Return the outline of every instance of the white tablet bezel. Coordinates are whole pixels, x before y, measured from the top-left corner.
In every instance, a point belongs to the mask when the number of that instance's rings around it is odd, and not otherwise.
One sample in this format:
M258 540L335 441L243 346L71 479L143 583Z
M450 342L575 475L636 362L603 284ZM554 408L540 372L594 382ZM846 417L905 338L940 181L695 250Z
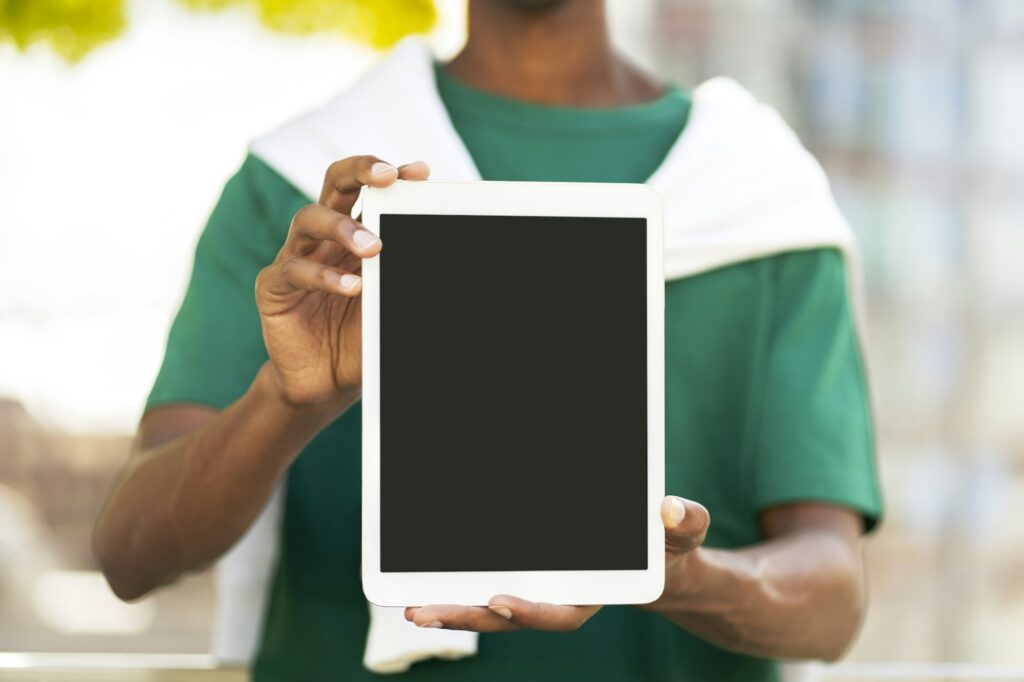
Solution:
M532 216L621 217L645 218L647 222L648 518L647 528L648 570L431 572L380 572L379 267L377 257L363 261L362 320L363 387L362 398L362 582L367 600L380 606L412 606L434 603L484 605L495 594L510 594L530 600L566 604L646 604L660 597L664 583L664 531L659 514L664 492L664 340L663 219L661 198L647 185L578 183L484 182L398 182L387 189L367 189L363 196L362 222L375 233L379 233L381 214L435 214ZM387 234L380 234L386 250Z

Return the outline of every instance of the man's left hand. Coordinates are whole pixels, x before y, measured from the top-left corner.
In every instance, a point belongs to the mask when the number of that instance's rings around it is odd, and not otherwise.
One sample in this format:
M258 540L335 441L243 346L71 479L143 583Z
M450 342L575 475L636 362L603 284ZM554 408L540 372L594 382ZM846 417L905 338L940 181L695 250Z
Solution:
M528 629L562 632L575 631L599 610L601 606L569 606L532 602L512 596L499 595L492 598L486 606L433 605L406 608L405 618L421 627L441 628L482 632L500 632ZM661 516L665 527L666 581L685 578L685 570L681 566L704 541L709 525L709 514L701 504L669 495L662 503Z

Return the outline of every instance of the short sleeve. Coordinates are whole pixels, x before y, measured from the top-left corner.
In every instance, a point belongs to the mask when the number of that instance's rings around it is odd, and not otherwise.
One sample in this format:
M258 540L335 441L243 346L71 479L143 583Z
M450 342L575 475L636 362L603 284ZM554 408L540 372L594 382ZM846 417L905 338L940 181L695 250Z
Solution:
M763 367L761 393L762 418L754 447L755 488L754 499L757 510L794 501L820 501L846 506L863 513L868 530L876 525L883 511L876 471L873 434L867 387L848 294L844 257L832 249L791 253L776 259L773 283L772 311Z
M233 402L247 390L266 356L254 295L254 284L258 272L273 260L285 237L291 217L297 208L308 201L301 194L256 157L250 156L227 184L198 242L190 282L169 334L163 362L146 404L146 410L164 404L182 402L204 404L221 409Z

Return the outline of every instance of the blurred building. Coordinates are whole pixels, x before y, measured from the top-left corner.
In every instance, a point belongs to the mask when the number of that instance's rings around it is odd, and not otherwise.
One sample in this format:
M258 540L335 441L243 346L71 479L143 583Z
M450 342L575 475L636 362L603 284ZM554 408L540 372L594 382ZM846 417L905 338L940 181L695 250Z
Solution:
M871 660L958 660L1023 662L1024 655L1015 644L1024 626L1024 276L1020 265L1024 240L1024 3L1007 0L658 0L650 5L651 58L660 71L690 85L714 74L731 74L780 110L827 169L840 204L861 241L868 273L870 374L877 415L877 435L888 508L887 521L870 546L871 611L853 658Z

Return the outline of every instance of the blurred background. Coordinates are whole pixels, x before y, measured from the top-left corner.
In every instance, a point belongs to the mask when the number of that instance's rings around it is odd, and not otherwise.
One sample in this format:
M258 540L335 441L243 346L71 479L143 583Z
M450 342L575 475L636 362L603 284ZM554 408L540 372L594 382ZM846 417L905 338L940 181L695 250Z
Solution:
M306 1L317 15L294 14L288 0L0 0L0 652L125 652L202 655L210 651L214 587L209 575L194 576L135 605L120 604L108 590L90 554L90 528L113 475L122 464L188 275L195 241L226 178L241 164L248 139L345 88L402 32L423 30L441 58L456 53L464 36L465 0ZM888 515L869 547L871 608L860 639L835 680L927 671L976 679L1024 679L1024 216L1024 0L613 0L610 4L614 38L628 54L665 77L691 87L712 75L730 74L783 113L824 166L865 253L869 291L869 362Z

